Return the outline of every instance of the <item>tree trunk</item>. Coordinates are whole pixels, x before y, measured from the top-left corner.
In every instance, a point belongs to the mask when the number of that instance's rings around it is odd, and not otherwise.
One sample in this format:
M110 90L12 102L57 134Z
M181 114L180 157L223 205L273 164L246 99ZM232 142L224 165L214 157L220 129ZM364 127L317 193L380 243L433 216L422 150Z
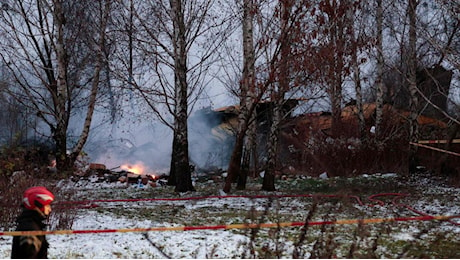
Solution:
M267 165L263 179L262 190L269 191L275 191L275 174L277 163L277 152L279 128L281 119L281 112L282 100L278 100L274 102L274 103L272 120L267 147L268 149L268 158Z
M247 178L247 174L242 174L241 169L241 163L244 145L246 143L249 149L254 149L255 143L251 143L253 140L246 141L245 137L253 116L255 97L255 54L253 40L253 19L254 9L253 0L243 0L243 19L242 23L243 31L243 61L244 59L242 81L240 87L240 113L238 117L239 124L234 148L232 153L227 172L228 176L224 185L223 191L227 193L231 191L231 184L236 180L237 176L241 176L241 178ZM241 181L240 185L245 185L246 180ZM256 125L251 126L255 129ZM244 187L240 186L238 187L241 189ZM253 158L253 160L257 160L257 158ZM255 131L250 134L255 134ZM255 119L253 123L255 124Z
M227 170L227 177L223 189L224 193L229 193L231 190L231 186L232 184L240 173L241 167L241 161L243 150L244 139L247 128L247 123L244 121L241 122L238 130L233 151L230 159L229 166Z
M176 139L176 143L173 147L172 155L174 162L174 173L176 177L176 185L175 192L181 192L193 191L195 190L192 184L189 162L188 147L188 127L187 123L188 113L188 96L187 71L186 29L184 19L184 14L182 8L182 0L170 0L172 11L174 30L173 42L174 48L174 62L175 100L176 102L174 122L174 138Z
M96 47L96 56L97 56L95 65L94 66L94 75L93 73L91 92L89 98L89 102L85 120L83 125L83 129L80 136L78 141L74 148L70 157L70 160L73 165L80 154L83 148L86 143L88 138L96 103L96 100L99 88L100 75L103 65L105 56L104 55L106 33L106 29L109 16L110 12L110 1L106 1L104 7L103 14L101 18L101 22L99 30L99 41Z
M418 142L419 136L418 121L417 123L418 113L418 100L416 75L417 61L416 42L417 38L416 31L416 14L417 0L409 0L408 11L409 23L409 27L408 70L407 80L410 96L410 100L409 104L410 108L409 121L409 140L414 143ZM417 160L416 156L417 150L417 146L411 145L409 143L409 172L415 172L417 164Z
M254 178L257 176L259 162L258 161L258 155L257 148L258 150L257 139L258 136L257 131L257 122L255 118L255 115L253 115L253 118L249 120L252 122L249 127L247 137L247 141L245 146L248 147L248 154L247 158L248 166L248 171L247 176Z
M285 94L289 89L289 77L290 73L289 68L289 63L291 51L290 40L292 36L289 27L290 16L292 7L294 1L280 1L280 11L281 35L279 40L280 48L280 52L279 67L277 75L279 87L272 90L273 92L272 99L273 97L272 117L268 142L268 161L263 181L262 190L271 191L275 191L275 173L277 168L278 154L278 148L279 130L283 116L284 118L282 111L285 100L284 99Z
M170 175L169 173L167 185L171 186L175 186L177 185L176 178L176 166L175 168L176 162L176 156L171 155L170 170ZM175 147L177 146L176 135L174 132L173 134L172 151L176 151L179 148Z
M244 149L242 157L242 163L240 173L238 176L237 180L237 184L236 189L239 190L244 190L246 187L247 179L249 171L250 165L250 159L251 153L250 149Z
M333 67L332 74L330 96L331 101L332 123L331 127L332 129L332 134L334 137L338 137L340 133L341 121L341 108L343 95L342 94L342 78L344 58L344 54L342 49L344 40L342 30L343 25L336 20L333 23L332 27L330 31L330 38L333 45L334 54L334 58L331 62Z
M331 127L333 138L340 136L341 115L342 93L342 88L341 84L342 84L338 77L340 77L336 72L334 76L331 95L331 101L332 122Z
M67 105L70 103L69 100L67 81L67 62L66 57L67 57L64 40L64 22L65 24L64 12L61 1L55 1L54 18L56 25L56 48L57 70L57 77L56 84L57 90L55 99L55 108L56 128L54 129L53 136L56 143L56 166L59 171L66 172L72 170L72 165L67 156L67 131L69 119L67 111L68 111Z
M250 103L257 98L255 98L255 55L253 33L254 5L252 0L244 0L243 7L243 49L244 54L243 83L246 86L242 87L247 90L247 97L245 101ZM249 164L252 160L252 172L256 172L257 158L257 147L256 143L257 133L257 124L254 113L252 113L249 118L248 132L244 147L245 151L243 155L243 167L247 167L241 171L239 179L245 178L236 186L240 189L245 189L246 180L248 175L249 168Z
M382 136L383 107L384 94L383 73L384 60L383 55L383 13L382 0L377 0L376 24L377 30L377 42L376 46L377 52L377 60L376 69L377 73L376 78L377 93L376 98L376 109L375 114L376 112L375 127L375 136L376 140L380 140Z
M362 91L361 81L360 76L360 69L358 64L358 60L357 56L356 51L353 51L353 64L354 68L353 73L353 78L355 83L356 99L356 104L358 115L358 124L360 139L362 141L364 141L367 135L366 134L365 129L366 125L363 108Z
M66 128L61 122L61 124L57 124L57 126L54 130L53 134L53 138L55 142L56 147L55 148L56 164L56 168L61 172L68 172L72 170L72 165L67 159L67 148L66 141L67 143L66 135L67 137Z
M178 111L176 119L175 128L175 137L177 141L176 145L173 147L177 148L172 153L175 158L175 165L174 167L176 179L176 186L175 191L180 192L195 191L195 190L192 184L188 150L188 140L187 117L187 85L183 83L185 83L185 69L181 75L181 85L179 97L178 102Z

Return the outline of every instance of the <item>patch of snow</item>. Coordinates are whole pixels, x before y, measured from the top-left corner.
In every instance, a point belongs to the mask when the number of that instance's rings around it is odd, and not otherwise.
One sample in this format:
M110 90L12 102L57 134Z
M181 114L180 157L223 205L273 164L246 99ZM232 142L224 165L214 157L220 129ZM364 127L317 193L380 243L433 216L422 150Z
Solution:
M376 130L376 127L374 126L373 125L370 129L370 133L375 134Z
M413 238L412 234L406 233L396 233L392 235L393 239L398 240L410 241L414 240L414 236Z
M265 174L265 171L261 171L259 174L260 177L263 178L264 178Z
M72 258L102 258L106 259L121 258L165 258L162 251L169 257L177 259L182 258L239 258L243 249L241 245L248 242L247 237L223 230L204 230L199 231L160 231L148 232L149 241L143 233L134 232L87 234L55 235L46 235L50 245L48 252L48 257L61 259ZM159 223L149 220L140 221L106 214L102 215L94 211L86 212L82 215L79 215L74 224L73 230L131 229L136 228L166 227L174 225L166 223ZM8 242L0 244L0 257L9 259L12 240L11 236ZM213 255L206 255L213 252Z
M250 236L240 234L231 230L194 230L190 231L154 231L146 233L134 232L87 234L57 235L46 235L50 244L48 258L168 258L236 258L249 257L243 254L248 252L247 245L250 241ZM174 215L169 222L159 222L154 219L132 219L110 213L102 214L96 210L85 210L79 212L72 229L80 230L129 229L138 228L169 227L178 226L174 222ZM448 203L436 197L440 194L458 194L459 189L454 188L442 187L431 180L422 178L413 181L409 184L422 188L431 197L410 203L414 209L434 215L458 215L460 211L460 200L456 197ZM266 199L242 198L215 198L193 201L175 201L174 206L183 206L186 210L191 210L210 207L215 208L255 209L261 211L265 209ZM77 182L59 182L60 187L78 188L78 193L84 194L89 190L110 188L115 190L119 189L128 192L137 190L137 184L130 185L119 183L93 182L89 180L81 180ZM364 206L353 202L354 212L365 212L372 216L399 217L401 212L393 211L392 204L370 206L368 201L363 197ZM298 212L303 217L300 209L305 208L305 200L300 199L296 200L280 199L279 203L284 205L278 209L280 213L285 211ZM410 226L390 235L396 240L413 241L419 229ZM10 258L12 237L0 237L0 258ZM445 221L440 223L441 228L455 234L460 234L460 226ZM292 242L286 242L283 246L283 257L292 256ZM384 174L364 174L363 177L396 177L397 173L386 173ZM151 203L147 202L132 203L130 207L150 207L155 210ZM121 203L112 202L107 203L106 207L121 207ZM335 206L325 201L322 205L329 209ZM168 204L173 202L167 201L157 201L158 204ZM226 196L225 192L219 189L219 195ZM145 189L156 189L149 186L144 186ZM241 223L244 219L238 219L236 223ZM311 178L303 176L299 179ZM459 222L458 218L452 220Z
M319 178L322 179L328 179L328 175L327 172L323 172L323 173L319 175Z
M398 176L397 173L387 173L383 174L380 176L388 178L391 177L397 177Z

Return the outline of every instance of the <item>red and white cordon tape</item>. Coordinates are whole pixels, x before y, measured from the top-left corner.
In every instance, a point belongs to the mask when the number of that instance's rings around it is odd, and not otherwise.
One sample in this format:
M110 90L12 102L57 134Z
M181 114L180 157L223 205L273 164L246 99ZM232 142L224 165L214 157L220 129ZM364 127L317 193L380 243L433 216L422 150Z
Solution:
M405 221L433 221L431 220L446 221L455 218L460 218L460 214L456 216L423 216L409 217L387 218L355 219L336 220L308 222L295 222L273 223L245 224L216 225L212 226L188 226L166 227L139 228L125 229L113 229L91 230L65 230L43 231L20 231L0 232L0 236L19 236L42 235L58 235L79 234L102 233L117 233L140 232L165 231L181 231L204 230L248 229L267 228L292 227L307 226L330 225L364 224L368 224Z
M352 195L323 194L316 194L276 195L237 195L215 196L190 197L170 198L155 198L133 199L104 199L80 201L62 201L57 205L62 206L67 204L76 205L82 205L80 206L71 206L71 208L95 208L100 206L96 202L128 202L151 201L169 201L190 200L213 199L244 198L254 199L269 198L280 198L297 197L314 198L318 199L323 198L347 198L356 200L357 203L362 206L368 206L372 207L377 205L384 206L385 202L380 199L376 199L386 196L394 196L391 203L396 206L405 208L419 215L426 216L431 216L428 214L418 210L408 205L398 202L401 198L409 196L409 194L399 193L380 193L369 196L367 199L373 203L369 204L364 204L358 196ZM460 225L460 224L451 220L446 220L455 225Z

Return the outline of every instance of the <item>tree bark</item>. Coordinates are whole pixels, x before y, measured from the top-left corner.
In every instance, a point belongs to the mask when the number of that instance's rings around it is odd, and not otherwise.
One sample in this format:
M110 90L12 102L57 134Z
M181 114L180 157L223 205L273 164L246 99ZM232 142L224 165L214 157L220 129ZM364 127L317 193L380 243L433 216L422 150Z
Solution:
M384 92L383 75L384 58L383 55L383 13L382 0L377 0L376 24L377 30L377 41L376 45L377 53L377 60L376 69L377 73L376 78L377 93L376 98L376 108L375 131L375 136L376 140L380 140L382 133L383 109Z
M408 61L408 72L407 79L410 97L410 101L409 104L410 108L409 121L409 140L414 143L418 142L419 136L418 121L417 123L418 113L418 103L417 84L416 77L417 61L416 42L417 38L416 31L416 14L417 0L409 0L408 9L409 24ZM416 156L417 150L417 146L411 145L409 143L409 172L415 172L417 164L417 160Z
M69 99L67 81L67 66L68 62L66 58L67 54L65 49L64 34L64 22L65 24L64 12L61 1L54 1L55 4L54 9L54 18L56 26L56 45L57 73L56 88L55 109L56 126L54 130L53 135L56 145L56 167L61 171L68 171L72 169L72 165L67 156L67 131L69 119L67 106L70 102Z
M103 58L101 53L105 46L105 31L110 9L109 8L111 1L107 0L96 4L89 2L69 2L53 0L55 1L9 1L11 8L2 13L14 12L14 15L1 16L9 21L0 25L5 33L1 36L8 39L8 45L2 45L2 59L9 55L7 64L11 62L10 70L18 84L14 86L12 96L16 98L42 120L50 129L55 146L56 166L59 173L67 173L73 170L75 160L82 150L88 138L98 91L99 77ZM86 109L86 118L81 126L82 130L75 145L69 149L68 140L69 121L77 106L81 109ZM89 21L81 21L78 16L78 12L84 7L102 8L92 11L88 17ZM21 64L25 71L18 71L15 67ZM5 55L10 48L14 51ZM88 73L92 69L93 74Z
M254 8L253 0L243 0L243 47L244 57L243 80L242 84L244 84L243 88L247 90L247 97L245 101L250 103L256 99L255 95L255 55L253 30ZM249 123L247 137L245 140L243 159L243 168L238 179L242 179L241 180L236 187L240 189L245 189L246 184L251 161L252 163L252 172L256 172L257 160L257 124L254 113L252 113L249 119Z
M104 59L104 54L106 35L106 31L107 23L109 18L110 10L110 2L111 1L107 0L104 5L103 14L101 18L101 23L99 29L99 40L97 45L96 56L96 62L94 66L94 72L93 74L91 92L89 98L89 102L85 120L83 125L83 129L79 139L71 154L70 159L73 165L82 150L87 141L89 134L96 103L98 91L99 89L100 73L103 67Z
M279 130L283 116L282 109L285 102L284 96L289 89L289 77L290 73L289 68L289 63L291 51L290 40L292 36L289 27L290 18L291 11L294 1L280 1L280 11L281 35L279 40L280 50L279 67L277 75L279 88L274 87L272 96L273 98L272 116L268 144L268 160L262 186L262 190L271 191L275 191L275 173L277 168L278 154L278 146Z
M255 135L255 120L252 120L255 103L255 53L253 41L253 21L254 9L253 0L243 0L243 18L242 22L243 32L243 71L242 80L240 86L240 112L238 118L239 125L237 130L237 134L234 148L232 153L227 171L228 176L222 190L227 193L231 191L231 185L239 175L240 178L247 178L247 174L243 174L241 167L244 145L247 144L249 150L254 149L255 144L254 139L248 138L250 140L245 139L247 130L251 127L252 130L251 135ZM245 186L246 180L242 180L238 186L239 189L244 189L243 185ZM254 121L252 126L250 126L251 121ZM257 158L253 158L253 160L257 160Z
M236 189L239 190L244 190L246 187L247 179L249 171L250 165L250 156L251 150L249 149L245 149L243 150L242 159L242 163L240 173L237 179L237 184Z
M184 19L184 13L182 9L182 0L171 0L170 3L172 12L174 31L173 39L174 51L174 68L175 96L176 105L175 109L174 126L174 137L176 140L176 145L173 146L172 157L175 157L174 169L176 178L176 185L175 192L181 192L193 191L195 190L192 184L189 161L188 146L188 127L187 123L188 115L188 96L187 73L187 61L186 38L186 31Z
M234 147L232 153L227 171L227 177L223 189L224 193L229 193L231 190L231 185L235 181L241 170L241 160L243 151L243 147L245 135L247 128L247 123L245 120L241 120L239 125L236 138Z
M273 110L271 128L270 126L269 140L267 145L268 151L268 158L267 165L263 179L262 190L269 191L275 191L275 173L277 165L277 152L279 129L281 118L281 107L284 100L275 100Z
M330 97L331 101L332 123L331 128L333 137L338 137L340 133L341 121L342 101L343 97L342 90L342 86L343 80L342 75L344 67L344 58L345 41L343 31L345 29L345 25L342 20L340 22L341 17L337 17L338 15L334 13L334 17L331 19L332 24L329 32L330 40L332 44L333 58L331 61L331 68L332 66L331 76ZM333 0L333 8L338 8L337 3ZM338 10L333 11L338 13Z
M167 185L171 186L175 186L177 185L176 176L176 166L175 168L176 162L176 156L171 155L170 169L170 173L168 177L168 180ZM178 148L176 147L177 143L176 135L174 132L173 134L172 151L176 151Z
M353 57L353 68L354 66L353 74L353 78L355 83L356 99L356 104L358 115L358 126L359 130L360 140L363 141L365 140L367 135L366 134L365 129L366 125L363 108L362 90L360 74L360 69L358 63L358 58L355 50L353 50L352 59Z

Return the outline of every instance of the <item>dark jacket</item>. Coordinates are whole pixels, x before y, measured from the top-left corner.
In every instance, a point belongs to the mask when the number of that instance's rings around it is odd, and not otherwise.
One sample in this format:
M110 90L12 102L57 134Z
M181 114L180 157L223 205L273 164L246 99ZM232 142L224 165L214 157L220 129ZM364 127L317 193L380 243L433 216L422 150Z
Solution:
M20 258L21 259L33 258L38 259L42 259L47 258L47 250L49 245L44 235L37 236L13 236L12 251L11 258L14 259ZM41 214L37 210L32 210L24 209L20 216L17 219L17 223L18 225L16 231L36 231L45 230L45 226L44 220L47 218Z

